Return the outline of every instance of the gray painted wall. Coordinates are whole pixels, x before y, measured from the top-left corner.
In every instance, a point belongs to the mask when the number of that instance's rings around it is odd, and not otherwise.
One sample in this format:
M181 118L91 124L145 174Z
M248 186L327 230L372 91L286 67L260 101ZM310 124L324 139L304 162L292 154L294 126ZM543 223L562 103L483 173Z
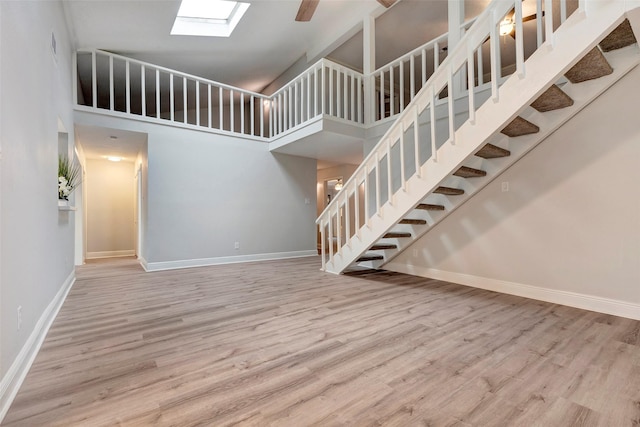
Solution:
M71 48L61 4L57 1L37 2L4 2L0 3L0 49L1 53L0 90L0 142L2 149L0 234L2 243L0 264L0 372L4 376L45 310L74 268L74 213L57 211L57 196L58 117L62 121L73 142L73 120L71 108ZM57 40L57 60L53 57L51 47L52 30ZM17 306L22 306L22 327L17 331Z

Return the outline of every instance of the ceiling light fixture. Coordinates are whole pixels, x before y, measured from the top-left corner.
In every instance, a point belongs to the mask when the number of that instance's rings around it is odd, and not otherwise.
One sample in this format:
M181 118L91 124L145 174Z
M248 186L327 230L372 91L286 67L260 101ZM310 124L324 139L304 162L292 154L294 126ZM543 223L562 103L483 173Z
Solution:
M342 179L338 179L338 180L334 187L336 191L338 191L342 190L343 186L343 184Z
M500 36L504 36L508 35L513 31L514 27L514 23L512 19L510 18L505 18L504 20L500 22L499 31Z
M107 160L114 162L119 162L123 159L122 157L114 156L106 156Z

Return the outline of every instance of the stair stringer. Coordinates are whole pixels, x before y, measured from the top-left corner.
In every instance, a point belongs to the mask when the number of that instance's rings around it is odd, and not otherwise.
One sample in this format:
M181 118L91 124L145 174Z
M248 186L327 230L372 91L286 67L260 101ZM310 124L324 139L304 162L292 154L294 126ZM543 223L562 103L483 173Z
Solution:
M409 178L403 187L390 197L388 202L382 206L379 213L372 216L360 230L326 263L325 270L337 274L344 272L351 265L386 233L392 229L398 232L397 223L411 211L440 185L452 179L451 174L472 157L487 142L504 147L504 138L499 132L518 115L528 109L530 104L574 65L591 49L624 20L627 4L620 2L589 3L588 15L582 10L576 11L554 34L553 39L544 43L525 63L524 75L514 74L504 82L495 98L487 100L477 111L474 122L467 121L455 132L454 141L450 140L437 150L437 160L430 159L420 167L420 173ZM376 268L390 261L430 228L432 223L419 232L416 226L411 226L412 239L385 239L385 243L397 243L398 249L386 251L382 261L369 261L359 265ZM547 126L547 130L541 138L536 134L516 138L525 148L518 158L525 154L579 110L574 104L572 115L557 119L557 126ZM489 174L484 178L474 178L485 181L481 188L498 174ZM593 99L609 86L602 86L600 91L595 89ZM625 75L613 72L618 77L608 85ZM501 144L495 144L496 140L503 140ZM530 111L524 115L535 114Z

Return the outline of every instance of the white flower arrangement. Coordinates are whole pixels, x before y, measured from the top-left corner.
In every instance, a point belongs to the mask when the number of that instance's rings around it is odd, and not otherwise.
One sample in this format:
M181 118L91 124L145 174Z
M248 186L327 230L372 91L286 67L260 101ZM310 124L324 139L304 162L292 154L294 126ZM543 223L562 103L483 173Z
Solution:
M59 200L67 200L70 195L80 183L81 171L80 165L71 161L66 156L59 156L58 171L58 196Z

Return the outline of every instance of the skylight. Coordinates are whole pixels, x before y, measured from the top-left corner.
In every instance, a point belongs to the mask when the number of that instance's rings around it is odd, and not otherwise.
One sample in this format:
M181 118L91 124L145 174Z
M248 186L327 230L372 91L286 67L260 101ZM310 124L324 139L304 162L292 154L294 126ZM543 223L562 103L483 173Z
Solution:
M171 31L171 35L209 36L214 37L229 37L236 26L250 5L247 3L225 0L182 0L175 22Z

